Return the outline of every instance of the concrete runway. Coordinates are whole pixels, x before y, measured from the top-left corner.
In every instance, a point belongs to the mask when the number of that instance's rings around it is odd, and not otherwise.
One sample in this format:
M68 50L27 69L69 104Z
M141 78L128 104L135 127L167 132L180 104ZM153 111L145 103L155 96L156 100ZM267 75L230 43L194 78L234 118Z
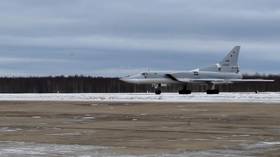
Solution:
M111 102L42 102L28 101L8 102L2 101L0 105L0 156L111 156L146 156L150 157L165 156L193 156L203 157L216 156L228 156L232 157L243 156L259 156L278 157L280 154L280 104L275 103L271 104L257 103L177 103Z

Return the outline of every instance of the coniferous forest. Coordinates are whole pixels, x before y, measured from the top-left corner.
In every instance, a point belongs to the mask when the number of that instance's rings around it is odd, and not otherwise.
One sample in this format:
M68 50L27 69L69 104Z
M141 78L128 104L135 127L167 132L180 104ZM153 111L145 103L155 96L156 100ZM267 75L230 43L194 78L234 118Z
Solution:
M0 78L0 93L119 93L142 92L153 92L154 90L151 85L136 85L125 83L116 78L93 77L87 76L57 76L53 77L4 77ZM273 83L242 83L226 85L220 85L216 87L222 92L252 92L256 91L265 92L273 92L280 91L280 75L245 75L244 78L247 79L259 78L264 79L273 79L276 81ZM195 92L202 92L207 90L207 86L203 85L190 85L187 87ZM182 86L176 85L171 85L166 87L162 87L163 92L177 92Z

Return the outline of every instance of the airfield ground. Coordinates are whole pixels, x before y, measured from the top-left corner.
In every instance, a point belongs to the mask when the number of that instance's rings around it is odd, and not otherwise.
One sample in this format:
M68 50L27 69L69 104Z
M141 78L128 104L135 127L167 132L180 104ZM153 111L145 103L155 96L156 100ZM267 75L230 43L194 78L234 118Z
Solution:
M37 102L33 101L5 102L0 102L0 142L13 141L31 143L73 145L85 145L104 146L110 148L109 151L115 154L126 155L167 154L173 154L189 152L190 153L201 152L196 156L203 156L203 152L211 152L222 156L222 153L234 156L259 156L278 157L280 153L280 104L248 103L141 103L117 102L113 103L97 102Z

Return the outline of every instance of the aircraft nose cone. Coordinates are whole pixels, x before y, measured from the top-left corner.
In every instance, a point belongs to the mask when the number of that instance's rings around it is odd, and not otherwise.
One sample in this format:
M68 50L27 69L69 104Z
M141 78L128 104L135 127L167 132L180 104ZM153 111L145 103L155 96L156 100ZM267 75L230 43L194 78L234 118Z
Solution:
M127 83L131 83L132 81L130 77L128 76L126 77L124 77L120 78L120 80Z
M139 82L132 77L128 77L130 76L126 77L120 78L121 81L128 83L133 83L134 84Z
M126 77L122 77L124 78L120 78L119 80L124 82L128 82L128 78Z

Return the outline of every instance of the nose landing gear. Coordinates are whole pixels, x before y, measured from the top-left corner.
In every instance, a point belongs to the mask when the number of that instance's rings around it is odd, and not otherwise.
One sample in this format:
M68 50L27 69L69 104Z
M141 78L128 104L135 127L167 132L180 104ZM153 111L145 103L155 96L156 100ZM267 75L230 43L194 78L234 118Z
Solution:
M156 89L155 92L156 95L160 95L162 93L160 89Z
M155 93L156 95L160 95L162 93L161 88L161 84L156 84L158 85L154 85L155 89Z

